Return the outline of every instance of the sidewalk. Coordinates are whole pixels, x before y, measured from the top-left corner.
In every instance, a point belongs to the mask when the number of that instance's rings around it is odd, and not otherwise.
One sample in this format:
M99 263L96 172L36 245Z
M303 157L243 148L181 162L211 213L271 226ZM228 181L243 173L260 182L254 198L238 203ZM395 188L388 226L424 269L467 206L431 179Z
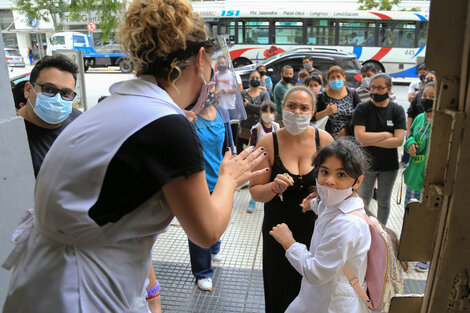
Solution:
M215 289L211 292L205 292L198 289L191 271L188 248L187 237L176 219L172 221L168 231L158 238L153 251L153 262L156 274L162 286L162 308L165 313L181 313L186 312L203 313L242 312L247 313L264 312L264 299L262 269L262 249L261 226L263 218L263 205L259 202L253 214L245 213L250 197L247 190L237 191L234 198L234 205L230 222L228 227L222 238L221 253L224 259L219 262L213 262L214 270L213 285ZM403 205L397 205L395 201L400 188L402 168L401 168L394 187L392 198L392 210L387 226L393 229L397 234L401 233L403 212ZM412 262L409 272L404 274L405 286L405 294L423 294L427 275L416 271ZM376 203L374 199L369 207L376 214ZM403 203L405 194L403 188Z

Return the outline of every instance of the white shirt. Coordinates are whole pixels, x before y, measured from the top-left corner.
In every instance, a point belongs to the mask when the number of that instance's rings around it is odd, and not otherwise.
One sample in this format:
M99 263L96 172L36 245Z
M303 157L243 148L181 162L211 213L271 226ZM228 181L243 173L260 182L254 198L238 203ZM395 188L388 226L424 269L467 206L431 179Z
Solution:
M231 90L235 89L238 90L238 87L235 76L234 76L232 71L228 70L224 73L217 72L216 77L216 85L219 90L223 89L226 90ZM228 110L232 110L235 109L235 104L236 96L234 92L229 93L219 93L218 98L218 104L221 105Z
M408 94L414 93L413 94L417 92L421 87L422 82L420 80L416 80L416 81L411 82L408 89Z
M309 252L304 244L294 243L286 252L286 256L291 264L302 276L301 289L299 294L289 306L285 313L367 313L367 307L355 292L342 270L343 266L347 262L353 272L358 278L360 282L364 282L367 265L367 255L371 242L370 232L367 223L359 217L348 213L358 209L364 212L362 199L356 195L345 200L336 207L326 207L321 200L318 205L316 198L312 200L311 208L318 216L315 225Z

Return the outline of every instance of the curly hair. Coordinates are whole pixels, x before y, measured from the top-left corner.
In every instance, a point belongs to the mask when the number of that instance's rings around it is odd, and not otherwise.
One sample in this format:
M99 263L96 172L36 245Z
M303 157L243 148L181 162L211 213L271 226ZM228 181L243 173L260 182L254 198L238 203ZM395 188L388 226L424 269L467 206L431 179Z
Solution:
M134 0L130 4L124 18L124 22L117 37L125 52L129 54L135 66L137 76L148 75L163 79L172 84L180 77L183 70L190 64L189 59L197 53L203 42L208 38L204 28L204 21L194 13L188 0Z

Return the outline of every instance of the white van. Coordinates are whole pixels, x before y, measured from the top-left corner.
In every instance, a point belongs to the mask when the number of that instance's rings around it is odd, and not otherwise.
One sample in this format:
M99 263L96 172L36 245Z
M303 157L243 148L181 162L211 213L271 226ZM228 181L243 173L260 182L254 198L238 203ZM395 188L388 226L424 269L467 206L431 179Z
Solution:
M95 52L93 46L91 42L91 38L86 34L77 32L59 32L61 33L56 33L51 36L49 45L47 47L47 54L52 56L52 52L59 49L74 49L81 50L86 53L91 53Z

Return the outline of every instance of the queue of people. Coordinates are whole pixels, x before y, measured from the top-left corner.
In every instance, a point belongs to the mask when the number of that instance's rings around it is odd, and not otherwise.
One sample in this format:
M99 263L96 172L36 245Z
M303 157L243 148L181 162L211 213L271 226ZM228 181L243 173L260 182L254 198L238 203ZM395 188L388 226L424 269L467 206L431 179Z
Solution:
M212 261L220 258L220 238L229 223L235 188L249 181L251 198L247 211L252 214L257 202L263 203L263 275L266 312L344 312L344 306L351 312L366 313L367 308L341 270L347 262L360 283L364 283L371 238L367 223L349 212L366 213L377 182L378 220L386 226L390 212L391 192L399 170L398 149L406 138L405 149L412 158L405 172L406 202L420 198L435 94L435 73L428 72L414 97L416 101L408 128L404 109L394 101L391 77L366 64L361 70L363 81L359 89L348 88L343 68L333 65L325 75L315 68L311 58L304 58L303 78L295 82L293 67L286 64L281 70L282 79L274 86L263 64L250 74L249 89L241 91L236 76L230 71L227 57L218 57L215 72L209 56L220 47L207 37L203 20L194 14L189 3L184 0L134 0L129 6L118 36L124 49L134 60L137 78L113 85L110 96L82 115L72 109L77 70L73 62L60 55L45 58L37 62L30 79L17 94L18 115L25 119L36 177L35 207L25 215L19 230L22 239L2 266L14 269L3 312L160 312L159 285L153 272L151 253L157 235L165 231L173 217L177 217L187 235L193 275L200 290L212 291ZM240 91L247 116L239 125L233 122L236 111L235 97ZM327 119L324 130L311 126L321 119ZM43 282L48 282L48 289L38 293Z

